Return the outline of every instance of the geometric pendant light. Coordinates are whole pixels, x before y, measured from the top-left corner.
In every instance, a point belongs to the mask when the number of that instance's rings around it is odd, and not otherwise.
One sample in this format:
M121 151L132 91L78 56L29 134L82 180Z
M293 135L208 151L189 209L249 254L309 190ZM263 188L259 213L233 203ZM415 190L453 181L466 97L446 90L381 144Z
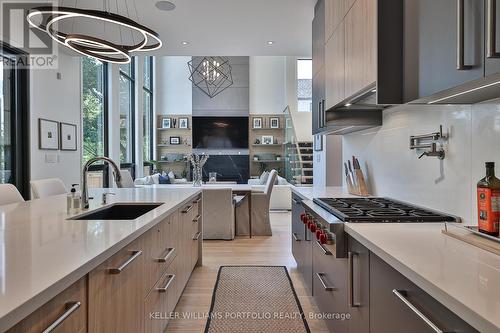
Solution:
M213 98L229 87L233 85L232 68L229 63L229 59L226 57L218 57L213 56L209 57L193 57L191 61L187 62L190 72L189 80L209 97Z
M159 34L131 19L129 13L127 1L123 4L126 8L127 16L117 14L120 10L117 0L114 10L116 13L111 12L109 0L104 0L103 10L87 9L68 7L53 7L47 6L34 8L28 11L27 20L31 26L45 32L55 41L81 54L106 62L123 64L129 63L133 52L150 51L161 48L162 44Z

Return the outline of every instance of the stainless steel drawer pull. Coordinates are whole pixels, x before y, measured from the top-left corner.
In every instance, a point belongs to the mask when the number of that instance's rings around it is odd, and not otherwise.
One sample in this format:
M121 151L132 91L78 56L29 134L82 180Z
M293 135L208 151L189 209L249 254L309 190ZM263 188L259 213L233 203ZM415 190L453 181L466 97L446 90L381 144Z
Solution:
M292 235L295 241L301 241L297 236L297 234L296 233L292 233Z
M194 201L192 202L195 204L199 204L201 202L201 198L199 198Z
M52 332L61 324L73 313L77 310L78 310L81 305L81 302L76 301L78 302L70 302L66 303L66 306L67 310L57 319L48 327L41 333L48 333Z
M197 215L195 219L191 220L195 223L198 223L201 217L201 215Z
M161 293L167 292L168 289L174 280L175 279L175 275L174 274L170 274L166 276L169 277L169 278L165 286L164 287L156 288L157 291Z
M435 324L426 316L419 310L405 297L406 295L406 291L401 291L394 289L392 291L394 295L419 317L435 332L438 333L452 333L454 332L444 331L442 330Z
M318 241L316 241L316 243L320 249L321 249L325 256L326 255L332 255L332 252L327 249Z
M189 212L193 207L193 205L191 205L189 206L182 211L183 214L185 214Z
M199 240L201 233L202 232L198 232L193 236L193 240L197 241L198 240Z
M175 248L167 248L167 253L165 257L161 258L157 258L156 260L161 263L167 262L169 259L169 258L173 256L175 252Z
M130 258L117 268L110 268L109 271L110 274L119 274L130 264L136 259L140 256L141 256L143 252L141 251L132 251L132 255L133 254Z
M358 254L353 252L349 252L348 255L348 283L349 303L350 307L359 307L361 306L360 302L355 302L354 299L354 290L353 283L354 285L353 278L354 273L353 270L354 270L353 266L353 261L355 256L358 256Z
M487 54L487 58L500 58L500 53L496 49L496 42L497 34L496 36L497 24L497 16L496 9L497 5L496 0L487 0Z
M336 291L337 289L337 288L329 286L327 286L327 285L323 278L325 275L325 273L316 273L316 275L318 278L321 284L325 291Z
M301 202L297 200L292 198L292 202L295 204L301 204Z

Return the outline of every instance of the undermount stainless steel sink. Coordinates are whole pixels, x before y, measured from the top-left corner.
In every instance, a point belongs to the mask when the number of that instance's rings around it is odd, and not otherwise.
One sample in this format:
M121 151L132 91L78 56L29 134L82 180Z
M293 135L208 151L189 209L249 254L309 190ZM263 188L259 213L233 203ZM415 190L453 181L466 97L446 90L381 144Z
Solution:
M141 216L162 205L162 203L115 203L115 204L95 210L70 218L72 220L134 220Z

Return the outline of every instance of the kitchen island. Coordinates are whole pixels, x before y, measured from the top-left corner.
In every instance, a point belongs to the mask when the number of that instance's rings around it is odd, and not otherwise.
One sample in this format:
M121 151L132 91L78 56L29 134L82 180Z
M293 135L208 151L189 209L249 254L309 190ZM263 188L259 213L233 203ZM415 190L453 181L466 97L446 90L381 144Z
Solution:
M318 216L330 216L333 223L343 223L311 200L315 198L327 197L340 198L349 196L345 189L338 187L297 188L292 188L294 209L293 216L296 234L292 234L292 247L298 248L296 256L299 270L305 279L311 280L311 291L322 312L334 308L338 311L348 311L352 318L347 322L332 322L331 326L338 332L432 332L436 331L485 332L500 333L500 260L499 256L443 234L444 223L344 223L343 229L346 235L345 251L349 254L348 258L335 256L335 240L330 244L315 245L317 239L300 220L298 216L305 212L302 202ZM328 290L329 283L336 288L334 293Z
M128 320L140 315L140 331L149 324L144 320L147 305L152 291L160 289L166 294L169 285L175 286L175 291L169 294L168 309L173 309L195 265L201 264L201 190L193 188L167 189L138 188L134 189L91 189L90 211L102 208L101 197L104 192L113 192L115 196L108 196L108 207L118 203L136 204L141 203L158 203L158 207L133 220L71 220L74 216L67 214L65 195L2 206L0 210L0 271L0 332L4 332L15 326L13 331L44 331L51 322L43 322L43 311L39 312L57 296L76 286L86 289L79 294L85 295L84 301L66 304L67 309L48 309L57 320L74 306L73 311L81 311L81 316L69 313L68 319L81 317L81 323L69 323L68 330L106 331L106 327L99 326L100 315L115 316L115 320L105 319L112 324L116 320L122 321L126 331L134 331L134 325L127 327ZM134 296L140 304L120 304L129 300L123 298L132 289L141 291ZM116 315L108 308L105 297L117 308ZM176 274L165 274L166 270L175 269ZM124 290L116 289L122 281ZM120 306L134 308L118 310ZM159 288L156 283L161 284L166 288ZM107 284L112 286L107 293ZM152 324L161 324L159 320ZM75 296L77 292L68 294Z

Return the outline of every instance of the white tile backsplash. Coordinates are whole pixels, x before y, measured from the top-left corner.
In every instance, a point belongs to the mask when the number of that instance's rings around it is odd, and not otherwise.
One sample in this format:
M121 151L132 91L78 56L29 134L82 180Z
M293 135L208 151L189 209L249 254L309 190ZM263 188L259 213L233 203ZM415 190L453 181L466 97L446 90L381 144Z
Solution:
M500 175L500 101L496 101L474 105L443 105L439 106L415 105L407 105L390 109L384 112L384 125L379 128L351 134L343 137L343 160L357 156L365 172L368 176L373 195L387 196L436 209L462 217L467 224L476 224L476 204L475 191L477 181L484 176L484 161L497 161L497 170ZM441 161L434 157L425 157L418 159L418 152L409 149L409 136L430 133L439 130L439 124L443 126L449 138L444 144L447 157Z

